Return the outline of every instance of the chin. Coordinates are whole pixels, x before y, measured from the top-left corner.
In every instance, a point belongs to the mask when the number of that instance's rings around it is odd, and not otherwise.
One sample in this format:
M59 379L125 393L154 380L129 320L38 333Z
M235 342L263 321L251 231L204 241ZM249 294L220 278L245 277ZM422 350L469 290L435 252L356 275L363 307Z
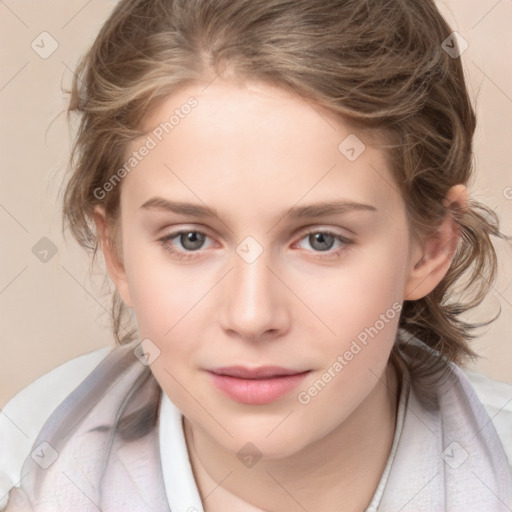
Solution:
M250 455L252 451L259 457L266 459L282 459L292 456L307 447L310 443L315 441L305 435L304 429L298 426L296 429L286 428L280 426L274 431L267 428L263 429L252 426L249 428L239 428L229 430L234 437L229 439L224 448L228 451L239 457L243 457L247 452Z

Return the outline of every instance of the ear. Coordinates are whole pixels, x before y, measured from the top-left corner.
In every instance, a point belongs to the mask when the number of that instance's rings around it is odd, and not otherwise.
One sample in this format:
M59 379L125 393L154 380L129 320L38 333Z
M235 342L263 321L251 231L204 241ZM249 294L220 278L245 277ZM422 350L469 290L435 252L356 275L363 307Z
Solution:
M105 261L109 274L124 302L129 308L133 308L133 304L130 293L124 265L119 256L116 244L115 235L112 230L111 226L108 221L103 206L95 206L93 215L96 227ZM122 248L118 249L122 252Z
M456 204L462 210L466 209L468 202L468 193L465 185L459 184L449 189L443 203L448 210L446 217L439 226L436 233L424 240L421 247L416 246L413 252L412 265L405 287L404 300L417 300L424 297L434 289L448 272L460 238L460 232L458 224L449 210Z

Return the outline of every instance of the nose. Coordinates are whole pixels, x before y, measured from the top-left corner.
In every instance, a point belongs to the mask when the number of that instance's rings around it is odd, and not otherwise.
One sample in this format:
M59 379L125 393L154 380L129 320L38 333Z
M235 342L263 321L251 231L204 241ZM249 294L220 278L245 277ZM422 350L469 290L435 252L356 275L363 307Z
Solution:
M235 253L233 257L233 269L226 277L221 292L223 297L220 315L222 328L230 335L251 341L262 341L278 337L288 330L290 322L290 314L288 306L289 292L281 281L264 251L255 261L249 263Z

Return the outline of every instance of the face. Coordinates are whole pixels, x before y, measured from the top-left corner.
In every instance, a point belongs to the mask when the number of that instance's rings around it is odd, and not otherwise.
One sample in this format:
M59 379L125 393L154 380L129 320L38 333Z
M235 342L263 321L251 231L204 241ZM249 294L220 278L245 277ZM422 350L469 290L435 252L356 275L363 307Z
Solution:
M398 193L384 151L321 108L274 86L253 83L240 85L218 80L207 86L190 86L165 99L145 120L151 136L132 144L129 152L138 151L138 162L122 181L121 226L124 272L115 282L127 305L134 309L141 340L149 339L157 355L150 367L164 391L195 428L212 438L218 445L234 453L249 441L270 458L293 454L340 427L356 408L369 396L386 367L395 338L401 305L412 278L414 255L410 243L404 204ZM173 126L163 124L174 114Z

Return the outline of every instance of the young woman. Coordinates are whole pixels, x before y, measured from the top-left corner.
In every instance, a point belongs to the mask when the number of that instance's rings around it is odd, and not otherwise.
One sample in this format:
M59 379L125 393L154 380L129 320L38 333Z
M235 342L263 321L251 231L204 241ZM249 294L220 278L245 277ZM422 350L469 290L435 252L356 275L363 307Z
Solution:
M252 0L122 0L116 8L77 70L68 111L82 116L64 200L64 217L77 240L95 255L100 246L116 290L113 300L113 325L119 348L68 364L79 370L73 381L48 376L25 392L23 407L36 402L38 394L61 386L67 391L49 408L7 501L7 510L60 511L311 511L507 511L512 507L512 479L504 443L459 365L474 355L469 345L474 326L459 316L482 301L495 274L496 260L490 236L501 236L496 215L468 195L475 123L454 36L431 0L256 1ZM134 330L124 329L126 318L134 319Z

